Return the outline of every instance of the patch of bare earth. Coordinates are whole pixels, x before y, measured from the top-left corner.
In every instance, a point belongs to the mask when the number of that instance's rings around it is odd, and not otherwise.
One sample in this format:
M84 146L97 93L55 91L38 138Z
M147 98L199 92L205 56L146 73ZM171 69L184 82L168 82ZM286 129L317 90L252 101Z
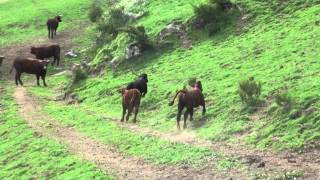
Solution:
M200 147L206 147L216 152L220 152L227 156L230 156L240 160L240 162L249 166L247 174L253 174L257 173L266 174L272 176L285 173L286 172L303 172L303 179L319 180L320 174L320 149L310 149L303 152L286 151L284 152L274 152L270 150L263 151L255 149L250 149L241 142L237 145L233 144L228 144L224 142L216 142L200 139L191 131L186 130L180 131L174 130L171 132L161 132L153 130L147 128L143 128L138 125L130 123L121 123L118 119L114 119L107 117L102 117L102 118L116 122L121 127L127 129L133 132L139 133L152 136L174 142L185 143ZM262 114L262 110L252 114L252 120L258 120ZM87 112L93 115L96 113Z
M227 174L215 173L211 165L205 165L200 169L195 169L190 167L186 167L155 165L137 157L127 156L121 153L116 149L88 137L74 129L73 128L64 126L49 118L40 112L41 107L35 98L27 95L25 88L21 87L17 87L14 93L14 96L19 106L19 113L26 121L30 126L40 134L57 140L66 145L70 152L76 154L85 160L93 162L100 168L109 172L115 173L118 179L195 179L225 179L231 175ZM238 176L240 175L235 173L231 176ZM246 179L246 177L241 177L236 179Z

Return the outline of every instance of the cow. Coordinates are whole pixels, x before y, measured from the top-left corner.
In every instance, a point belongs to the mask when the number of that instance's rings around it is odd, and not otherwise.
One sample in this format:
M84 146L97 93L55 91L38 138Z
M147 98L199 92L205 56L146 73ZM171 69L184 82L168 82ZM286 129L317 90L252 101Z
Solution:
M123 88L118 91L122 94L122 105L123 111L121 121L122 123L124 120L124 118L127 110L128 110L126 118L126 121L128 121L131 114L134 110L134 117L133 122L136 122L136 117L138 113L140 104L141 96L141 94L139 90L137 89L131 89L127 90Z
M15 77L15 82L18 87L18 81L22 87L23 85L23 84L21 80L21 74L25 72L26 73L31 74L35 74L37 79L37 85L40 86L39 79L41 77L43 81L43 85L46 86L47 86L46 81L45 83L45 78L47 70L47 67L50 61L48 60L43 60L28 58L17 57L14 61L12 67L10 71L11 74L14 68L16 72Z
M57 44L52 44L54 45L42 46L36 47L32 46L30 52L31 54L35 55L36 59L45 60L43 59L52 57L54 58L54 62L53 60L52 65L54 65L56 61L57 66L59 65L60 57L60 46Z
M186 106L186 110L184 114L184 124L183 128L185 129L187 127L186 123L187 117L188 119L188 114L190 114L190 121L194 120L193 119L193 108L200 106L204 107L203 108L202 114L204 115L206 111L204 96L202 92L203 91L201 81L197 81L192 87L192 88L188 90L184 89L185 90L179 90L176 94L174 98L169 104L169 107L173 105L176 98L178 95L179 100L178 104L177 123L177 127L180 131L180 122L182 111Z
M61 20L62 16L60 15L56 16L54 18L50 19L47 20L48 36L49 38L53 39L53 35L56 35L56 31L60 22L62 22L62 18Z
M126 89L128 90L131 89L138 89L140 92L143 98L146 95L147 91L147 85L148 79L147 74L141 74L138 78L138 79L132 82L131 82L128 84Z

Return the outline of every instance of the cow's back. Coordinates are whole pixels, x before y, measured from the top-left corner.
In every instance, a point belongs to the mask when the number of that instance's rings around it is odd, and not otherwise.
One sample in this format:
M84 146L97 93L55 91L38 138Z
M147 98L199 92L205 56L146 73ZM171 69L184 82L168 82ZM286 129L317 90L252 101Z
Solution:
M41 64L36 60L32 60L24 58L16 58L14 62L14 66L17 72L23 73L36 74L42 74L43 72L43 68Z

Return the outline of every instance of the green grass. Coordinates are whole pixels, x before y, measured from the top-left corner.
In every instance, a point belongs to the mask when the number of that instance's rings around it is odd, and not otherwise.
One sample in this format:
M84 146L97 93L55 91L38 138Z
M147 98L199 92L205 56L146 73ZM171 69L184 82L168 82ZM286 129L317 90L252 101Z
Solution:
M18 108L12 96L13 89L8 87L1 99L0 103L2 108L0 123L0 134L1 138L0 149L0 178L3 179L78 179L114 179L113 177L108 175L103 171L100 170L92 164L81 160L77 157L69 153L64 146L53 140L43 137L31 129L19 116L17 112ZM7 84L0 84L7 86Z
M34 1L26 0L11 0L1 3L0 10L0 46L7 46L13 43L24 41L27 41L33 38L40 36L47 39L47 31L46 22L48 18L52 18L57 15L61 14L63 15L62 22L59 26L58 34L64 30L69 30L74 28L78 28L83 22L87 22L86 17L87 17L86 8L90 1L86 0L67 0L69 1L59 0L54 1L46 0L38 0Z
M164 131L170 131L175 128L176 107L168 107L168 103L173 96L176 90L182 88L189 78L196 77L203 82L208 108L207 115L203 117L197 111L194 122L188 122L190 129L195 131L200 137L217 141L225 140L233 142L236 134L243 132L248 128L252 130L245 138L246 143L262 149L269 148L280 149L303 148L306 144L319 140L319 131L320 103L319 99L320 85L319 72L320 64L317 60L320 54L316 51L320 46L316 39L320 34L317 23L319 19L320 8L316 1L300 1L296 3L291 2L286 6L276 1L268 2L243 0L238 2L245 8L249 21L245 26L242 33L236 33L237 26L233 24L210 38L205 31L190 31L189 34L194 46L189 50L178 48L147 52L141 57L128 61L115 73L108 72L102 77L90 78L83 82L75 91L82 98L86 98L81 107L89 107L102 114L113 117L121 117L120 95L116 92L119 87L123 87L136 77L128 69L132 69L139 73L146 72L149 76L149 92L143 100L138 125ZM314 112L310 115L304 114L299 119L289 119L289 113L283 113L278 106L274 113L263 115L259 121L250 120L251 114L246 110L237 93L238 82L252 76L262 83L262 100L272 96L275 90L286 88L296 101L298 110L311 99L316 99L307 109L314 108ZM172 4L155 0L145 5L149 14L137 22L145 26L149 33L153 36L168 23L175 19L187 20L193 16L192 6L187 1L176 1ZM271 98L272 106L274 106L275 99ZM203 1L195 1L196 5Z

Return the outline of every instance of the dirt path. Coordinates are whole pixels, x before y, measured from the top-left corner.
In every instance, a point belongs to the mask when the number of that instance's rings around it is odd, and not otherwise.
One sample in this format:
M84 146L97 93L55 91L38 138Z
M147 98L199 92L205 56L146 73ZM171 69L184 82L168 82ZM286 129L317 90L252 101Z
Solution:
M72 128L63 126L51 119L40 113L41 106L38 105L36 99L27 95L25 88L21 87L17 87L14 93L14 96L19 106L19 113L26 121L26 122L40 134L57 140L64 144L66 144L70 152L78 155L85 160L93 162L100 168L104 170L114 172L118 177L118 179L224 179L230 176L218 175L213 174L213 169L207 168L197 170L187 167L165 166L159 166L151 164L141 159L133 157L126 156L118 152L116 149L109 147L102 143L87 137L76 130Z
M299 153L297 152L282 152L262 151L254 149L249 149L242 144L236 145L231 145L221 142L214 142L201 139L197 138L194 133L186 130L184 131L176 131L165 133L153 130L147 128L143 128L131 123L122 123L117 119L106 117L101 117L107 120L112 120L117 123L119 127L125 128L133 132L148 135L167 140L173 142L177 142L190 144L195 146L206 147L216 152L221 152L228 156L237 157L243 164L248 164L250 168L249 171L258 171L272 175L287 172L304 172L304 179L310 179L319 180L320 176L320 149L314 149ZM92 112L87 112L92 115L96 114Z

